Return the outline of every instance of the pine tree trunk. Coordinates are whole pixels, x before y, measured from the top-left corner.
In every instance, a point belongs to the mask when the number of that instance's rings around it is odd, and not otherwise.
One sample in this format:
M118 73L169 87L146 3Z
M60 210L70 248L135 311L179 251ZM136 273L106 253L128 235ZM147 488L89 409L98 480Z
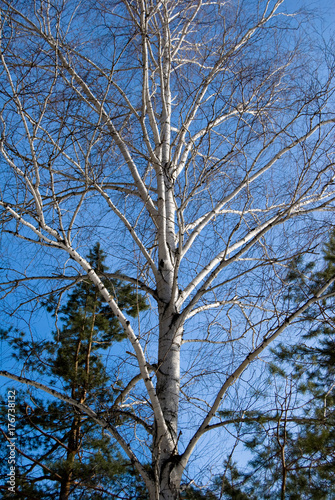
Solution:
M70 493L71 482L72 472L71 472L69 473L68 473L62 478L61 485L59 500L68 500Z
M75 459L76 454L78 450L78 445L79 435L81 424L80 418L76 417L73 421L68 441L68 449L66 463L66 468L63 473L62 476L60 492L59 500L68 500L69 498L71 486L73 478L73 467Z

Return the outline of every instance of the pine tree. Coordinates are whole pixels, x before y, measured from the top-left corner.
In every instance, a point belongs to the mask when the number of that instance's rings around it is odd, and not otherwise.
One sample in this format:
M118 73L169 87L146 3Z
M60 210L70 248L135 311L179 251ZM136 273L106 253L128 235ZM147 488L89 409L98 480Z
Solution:
M335 430L335 300L331 295L335 290L334 284L328 291L329 296L322 303L305 311L302 324L306 331L303 344L288 346L281 342L273 351L274 360L270 367L271 372L286 382L290 381L292 389L296 387L295 401L300 401L300 409L295 409L286 396L275 411L256 415L248 422L249 431L252 435L247 444L254 455L251 465L247 490L265 499L318 500L330 500L335 498ZM292 262L287 278L291 285L287 299L299 303L335 274L335 231L333 231L323 249L323 270L316 271L316 262L304 263L300 257Z
M57 400L38 399L31 393L21 391L16 398L19 403L17 418L19 429L19 448L22 452L16 476L16 497L21 499L56 498L63 500L81 498L105 499L114 495L118 498L141 498L141 483L127 460L117 451L110 438L93 422L78 410ZM114 344L123 340L125 335L120 324L90 281L83 280L74 287L59 311L62 326L58 332L52 332L52 339L41 342L27 340L25 335L16 331L3 331L2 335L15 349L15 355L21 359L26 359L26 369L33 368L42 375L50 377L53 384L62 385L63 392L79 403L89 405L98 412L105 412L117 395L118 391L104 365L102 354ZM104 284L130 316L135 317L148 307L144 297L136 293L132 286L113 279L103 278ZM98 242L89 253L88 259L92 267L102 276L109 270L104 263L106 257ZM55 312L56 302L54 296L45 304L49 312ZM110 415L112 419L126 422L126 416ZM3 456L3 475L8 472Z

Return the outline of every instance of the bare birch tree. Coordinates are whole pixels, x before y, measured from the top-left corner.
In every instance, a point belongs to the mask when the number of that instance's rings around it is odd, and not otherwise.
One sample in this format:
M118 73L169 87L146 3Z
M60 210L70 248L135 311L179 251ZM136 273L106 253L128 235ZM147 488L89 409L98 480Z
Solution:
M1 1L1 216L3 241L23 257L7 271L4 295L16 292L24 303L53 292L55 296L80 280L92 280L121 323L129 341L119 357L119 372L125 387L109 408L82 406L46 383L2 370L3 376L27 384L69 403L110 432L143 477L151 500L178 499L185 469L202 435L229 424L216 415L226 405L233 407L235 393L257 385L260 371L252 368L266 348L312 304L324 300L335 276L297 305L284 302L286 264L294 255L313 250L326 226L334 203L334 91L332 55L308 42L302 17L287 13L283 0L240 2L193 0L109 0L99 3L54 0ZM99 238L108 252L116 273L109 275L134 285L151 299L151 316L140 324L127 316L104 286L101 275L85 259L87 248ZM112 416L124 407L131 408L134 429L115 426ZM39 263L32 259L35 248L39 248Z

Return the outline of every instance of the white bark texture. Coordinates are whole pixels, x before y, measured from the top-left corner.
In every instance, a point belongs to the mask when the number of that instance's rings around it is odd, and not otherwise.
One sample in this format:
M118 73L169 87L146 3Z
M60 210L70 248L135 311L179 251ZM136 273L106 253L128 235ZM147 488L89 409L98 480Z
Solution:
M57 296L81 279L91 279L123 326L129 340L118 366L125 389L114 403L114 410L130 406L134 415L133 440L123 436L123 429L115 429L92 409L78 408L108 429L143 477L151 500L179 499L182 476L201 435L219 428L218 411L243 373L250 373L249 384L256 386L250 367L274 339L292 325L312 303L321 302L333 280L298 305L285 302L287 265L294 255L313 250L329 227L335 197L333 69L326 46L323 54L310 44L301 16L288 14L283 0L254 2L138 0L91 2L47 0L9 2L2 0L1 29L1 214L3 241L20 254L16 267L8 264L3 288L5 301L9 293L25 289L24 305L52 292ZM88 249L98 239L109 255L114 274L150 297L151 310L139 324L131 320L105 288L102 279L85 258ZM3 371L4 376L32 385L72 404L70 399L36 381ZM35 247L39 249L38 266L33 258ZM151 473L145 466L151 453Z

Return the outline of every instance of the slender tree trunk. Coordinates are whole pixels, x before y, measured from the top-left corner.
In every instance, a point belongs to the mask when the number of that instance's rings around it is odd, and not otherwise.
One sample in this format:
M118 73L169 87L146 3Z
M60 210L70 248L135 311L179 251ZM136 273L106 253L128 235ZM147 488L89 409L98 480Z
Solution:
M62 477L59 500L68 500L73 480L73 468L75 460L79 447L79 439L81 427L81 419L78 415L73 420L68 441L68 449L66 463L66 468L63 473ZM79 400L82 405L86 399L86 394L88 389L89 367L90 358L94 326L95 322L95 306L93 315L89 341L87 346L86 355L86 377L82 388L82 393ZM77 391L78 385L77 381L80 350L82 346L82 337L84 336L85 322L83 323L81 335L79 335L75 357L75 382L72 387L71 395L73 399L78 399ZM85 314L85 321L86 319L86 312Z
M157 286L158 293L161 303L159 307L159 337L157 383L156 391L167 426L168 434L163 434L156 430L153 453L156 466L156 482L159 486L156 496L158 500L175 500L179 498L180 477L175 474L175 467L178 460L178 416L180 381L180 351L182 336L182 330L177 323L179 314L175 304L178 291L176 269L178 264L176 259L174 225L175 210L171 183L165 174L163 185L163 192L162 215L165 219L159 247L159 264L160 280Z
M176 313L171 306L167 311L161 311L160 337L158 358L159 358L157 377L157 394L167 426L170 434L161 436L157 432L154 452L159 472L160 492L159 500L175 499L179 498L178 494L179 480L173 477L172 470L175 466L178 453L177 445L178 441L177 431L180 379L180 354L181 336L176 327Z
M60 492L59 500L68 500L69 498L71 486L73 478L73 467L75 459L76 454L78 450L78 445L80 428L81 424L79 416L73 420L69 437L68 444L68 449L66 463L66 468L62 476Z

